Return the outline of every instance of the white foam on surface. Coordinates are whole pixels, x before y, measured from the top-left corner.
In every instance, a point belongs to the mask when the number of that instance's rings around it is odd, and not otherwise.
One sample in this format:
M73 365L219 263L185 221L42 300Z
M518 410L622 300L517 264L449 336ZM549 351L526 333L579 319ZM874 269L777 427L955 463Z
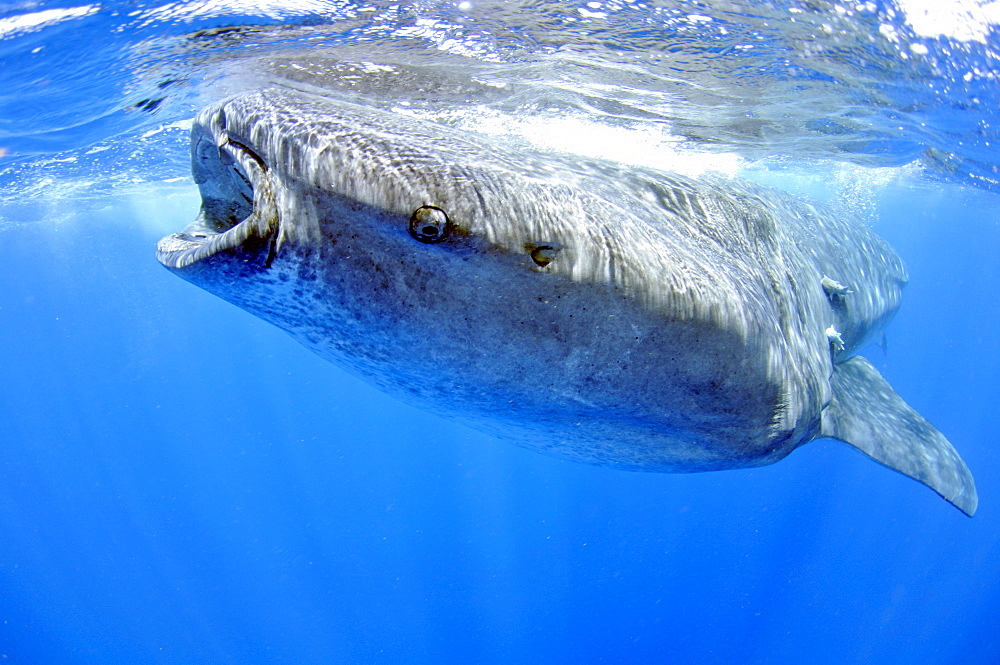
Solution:
M991 29L1000 24L1000 1L982 2L978 0L897 0L897 3L904 13L907 22L918 35L926 37L946 37L958 41L986 43Z
M82 18L96 13L101 7L97 4L92 4L83 6L60 9L52 9L9 17L0 19L0 40L28 32L39 30L68 20Z

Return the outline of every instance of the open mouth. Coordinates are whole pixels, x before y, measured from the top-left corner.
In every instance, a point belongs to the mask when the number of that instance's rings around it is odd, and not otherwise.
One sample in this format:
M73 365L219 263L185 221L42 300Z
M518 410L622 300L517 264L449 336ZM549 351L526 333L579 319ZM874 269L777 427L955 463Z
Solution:
M264 262L266 268L274 257L278 225L267 176L268 167L262 158L249 146L227 135L225 129L215 134L199 122L194 131L192 158L192 172L203 199L200 215L181 232L170 235L160 240L157 247L157 258L166 267L178 269L224 251L242 247L254 238L266 241L267 253Z

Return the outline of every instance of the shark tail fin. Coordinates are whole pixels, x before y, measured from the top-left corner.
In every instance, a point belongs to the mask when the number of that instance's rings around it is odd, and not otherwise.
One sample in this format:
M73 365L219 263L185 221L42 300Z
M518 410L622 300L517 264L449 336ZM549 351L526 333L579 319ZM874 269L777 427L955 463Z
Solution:
M822 413L821 436L833 438L849 444L884 465L925 484L970 517L975 513L978 502L974 481L969 469L956 451L942 434L900 398L888 383L866 359L856 356L834 365L832 380L832 399Z

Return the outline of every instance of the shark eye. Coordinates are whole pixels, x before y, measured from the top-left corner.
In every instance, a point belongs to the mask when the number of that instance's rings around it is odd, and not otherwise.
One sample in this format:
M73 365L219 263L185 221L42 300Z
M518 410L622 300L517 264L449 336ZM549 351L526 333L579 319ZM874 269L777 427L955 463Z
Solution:
M546 267L556 256L561 251L561 246L555 243L534 244L528 243L525 247L534 263L540 267Z
M422 206L415 211L411 217L409 225L409 232L412 237L423 243L436 243L445 240L451 232L451 224L445 212L439 208L432 206Z

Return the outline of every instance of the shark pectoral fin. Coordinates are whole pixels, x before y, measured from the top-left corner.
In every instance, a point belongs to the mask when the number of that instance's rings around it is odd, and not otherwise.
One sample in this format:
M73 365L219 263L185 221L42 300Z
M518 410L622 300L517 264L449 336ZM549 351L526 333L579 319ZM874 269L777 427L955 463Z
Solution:
M859 355L835 365L831 382L833 397L822 413L821 435L842 441L856 448L882 464L927 485L970 517L975 513L978 501L974 481L968 468L957 452L941 433L901 399L870 363Z

